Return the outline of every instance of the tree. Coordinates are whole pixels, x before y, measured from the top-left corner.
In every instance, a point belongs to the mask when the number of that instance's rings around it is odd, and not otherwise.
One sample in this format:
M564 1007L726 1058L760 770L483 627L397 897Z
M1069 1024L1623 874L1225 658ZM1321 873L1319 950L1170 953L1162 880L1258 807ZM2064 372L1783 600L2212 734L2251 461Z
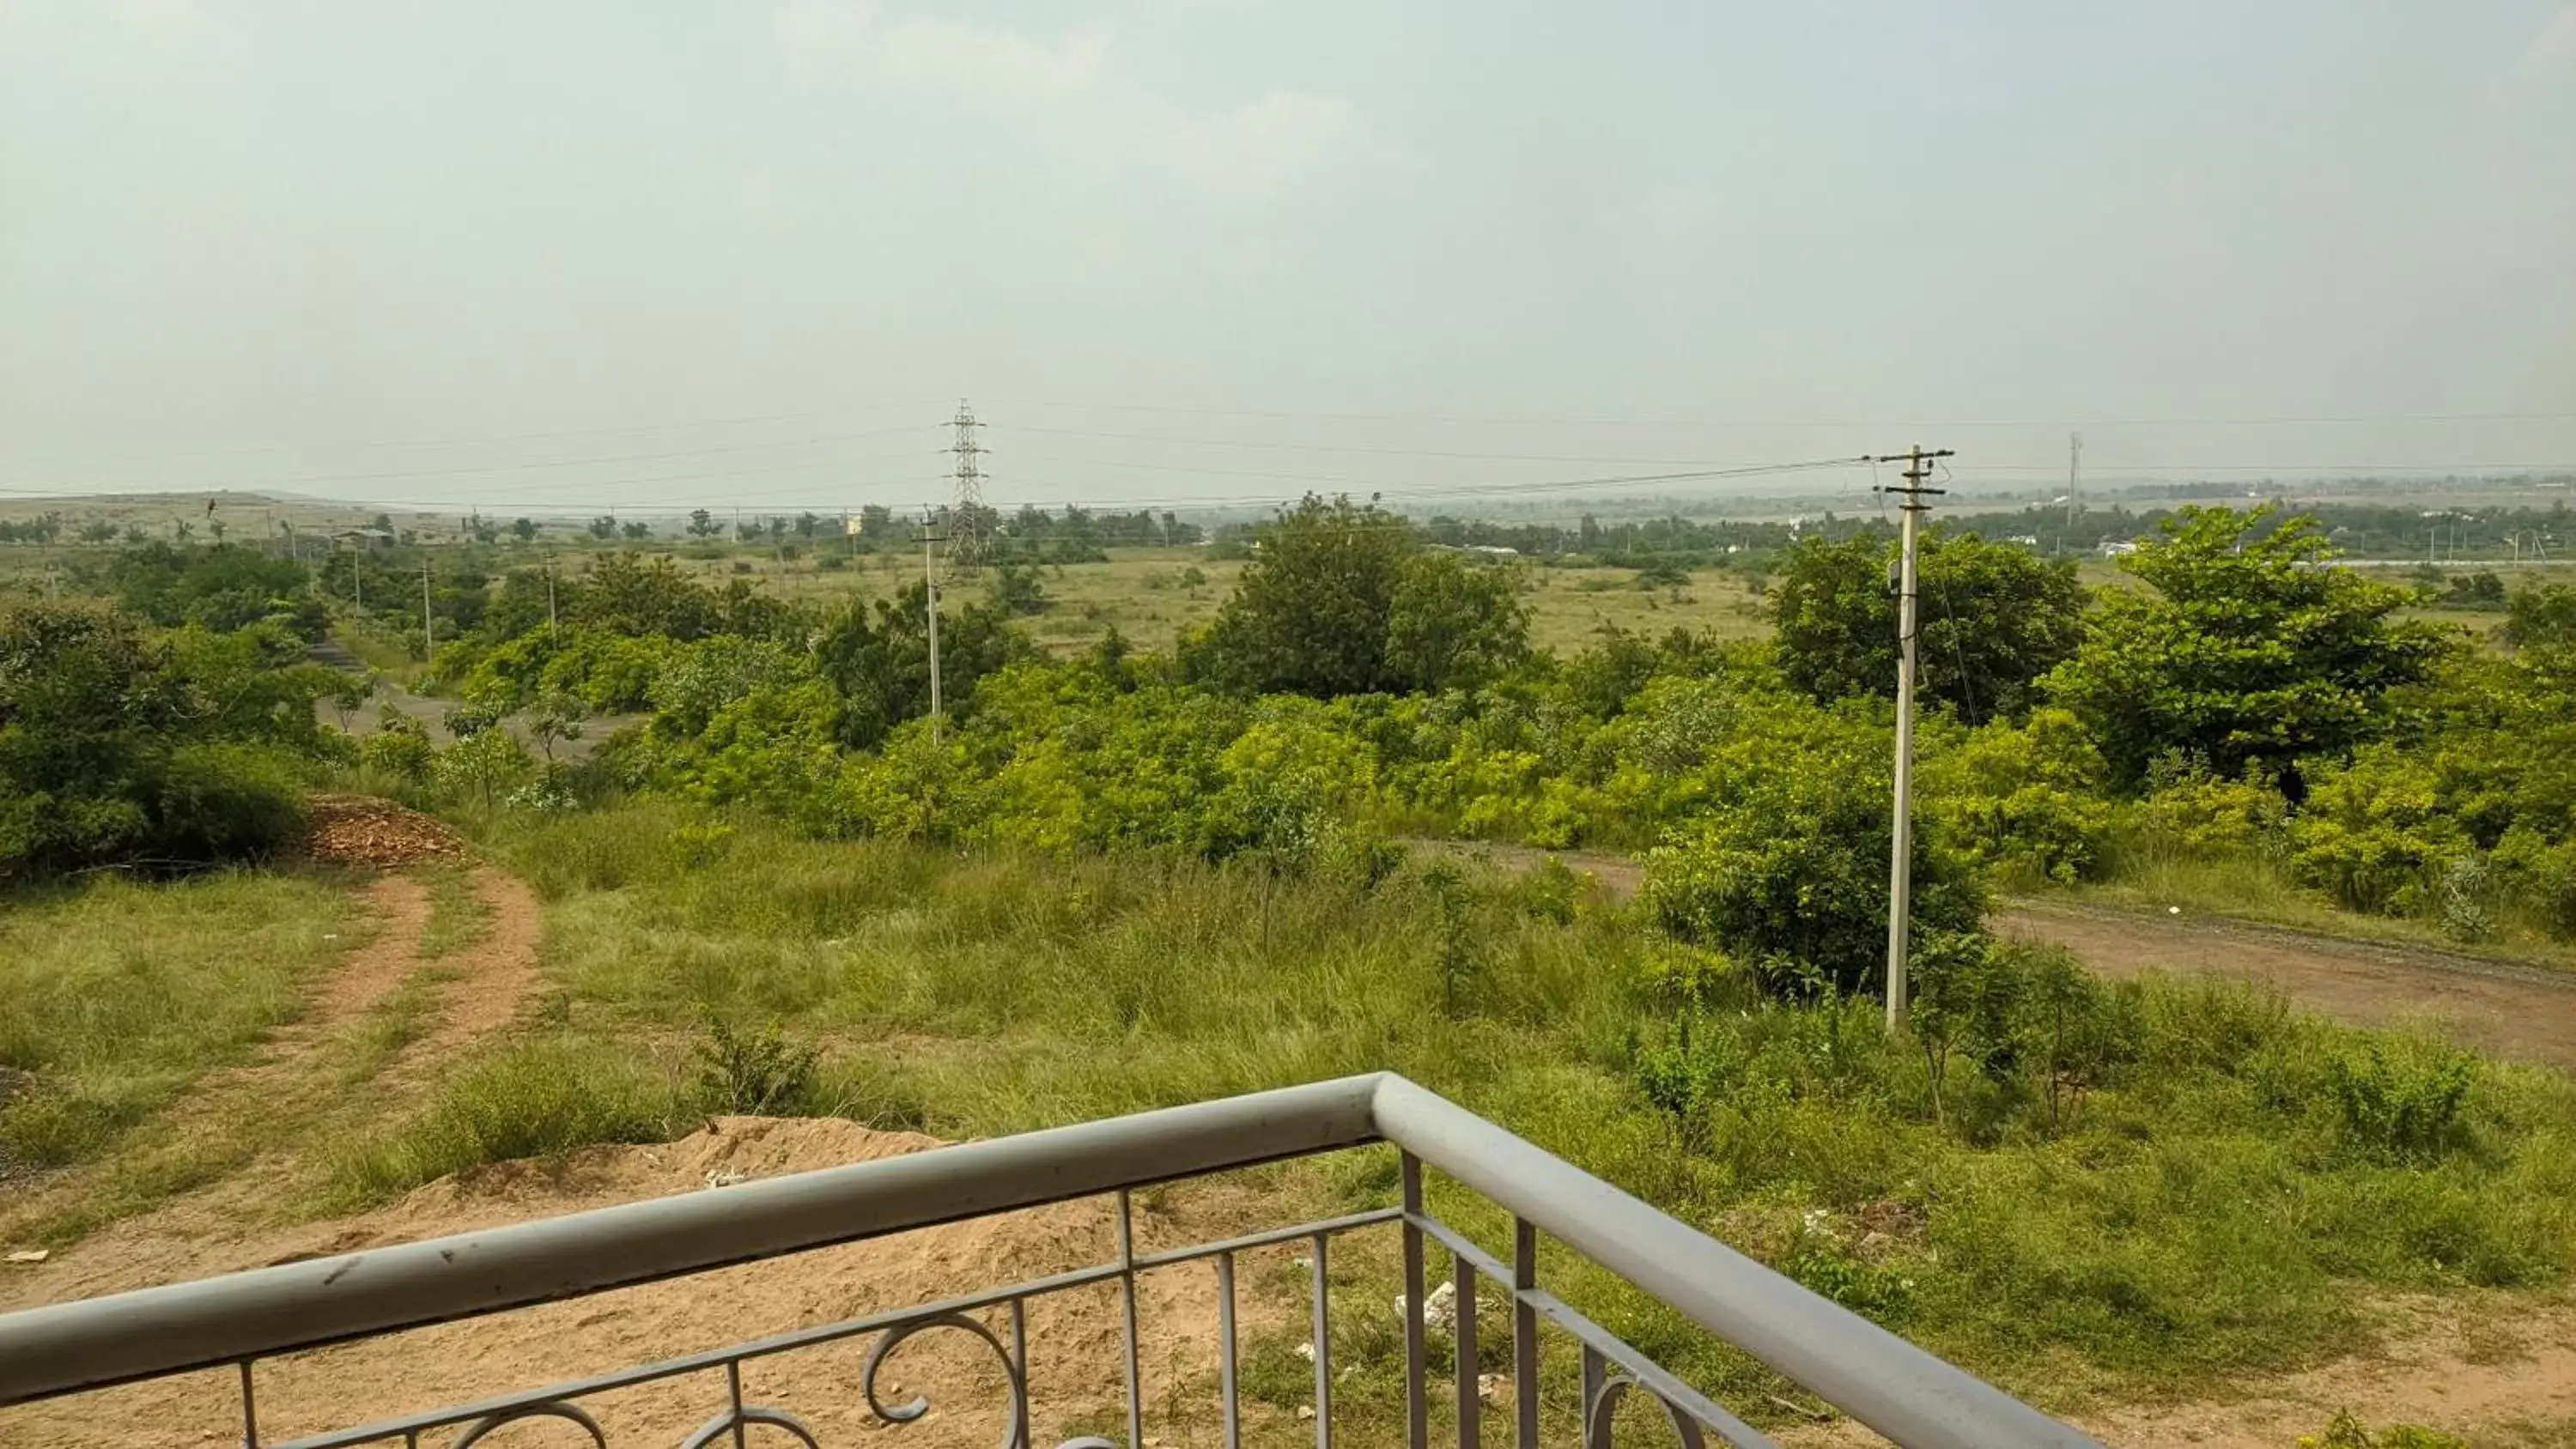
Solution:
M818 516L809 511L800 514L794 524L794 531L800 539L810 540L815 536L821 522Z
M1261 530L1251 561L1207 632L1189 645L1185 659L1192 672L1223 686L1248 692L1292 692L1322 697L1392 691L1405 683L1388 660L1388 626L1404 571L1417 546L1401 522L1375 506L1309 496Z
M2329 564L2335 553L2311 517L2280 519L2277 504L2250 510L2186 507L2163 525L2163 536L2123 559L2121 567L2150 588L2104 590L2085 644L2042 682L2046 692L2085 719L2118 781L2135 785L2159 755L2181 753L2223 778L2241 775L2249 764L2280 769L2295 799L2299 756L2343 753L2383 732L2390 722L2389 690L2425 681L2457 632L2393 616L2412 599L2408 591Z
M648 524L632 521L622 524L622 535L629 541L645 541L651 538L651 530Z
M592 520L587 529L594 538L603 541L611 540L616 537L619 529L618 520L612 515L603 515Z
M2052 564L2021 549L1935 528L1921 541L1918 580L1918 689L1920 697L1947 705L1970 719L2019 716L2035 701L2034 682L2072 654L2082 638L2085 593L2071 560ZM1771 604L1783 673L1818 701L1865 695L1894 697L1898 664L1898 599L1891 585L1898 545L1861 535L1841 543L1807 539L1790 551L1773 585Z
M1474 688L1506 673L1528 658L1528 612L1519 599L1515 571L1501 567L1469 567L1452 553L1424 553L1406 561L1391 604L1387 636L1388 668L1414 690L1428 692Z
M334 677L308 668L289 678L270 667L264 642L252 634L211 635L189 630L190 658L180 658L122 613L86 604L30 603L0 606L0 876L46 872L105 862L176 864L256 855L282 843L298 824L300 792L289 767L267 746L312 735L314 703ZM279 636L280 652L297 659L302 652L290 637Z
M1645 898L1668 933L1730 953L1777 993L1805 994L1825 985L1848 995L1883 987L1888 925L1888 860L1893 818L1890 767L1880 730L1839 716L1790 717L1784 727L1749 718L1713 752L1709 769L1711 806L1649 855ZM1984 905L1974 872L1959 855L1942 847L1934 829L1918 828L1913 838L1911 938L1917 952L1951 934L1980 932Z
M848 605L826 625L815 647L817 668L841 699L836 733L851 748L873 748L901 722L928 714L930 704L926 585L916 582L892 599ZM998 607L971 604L940 614L940 683L943 709L954 712L970 702L977 682L1009 661L1023 647Z
M530 518L520 517L509 526L513 535L521 543L532 542L536 537L540 529Z
M720 531L721 526L714 521L709 510L701 507L691 512L687 526L688 533L693 536L703 538L710 537Z

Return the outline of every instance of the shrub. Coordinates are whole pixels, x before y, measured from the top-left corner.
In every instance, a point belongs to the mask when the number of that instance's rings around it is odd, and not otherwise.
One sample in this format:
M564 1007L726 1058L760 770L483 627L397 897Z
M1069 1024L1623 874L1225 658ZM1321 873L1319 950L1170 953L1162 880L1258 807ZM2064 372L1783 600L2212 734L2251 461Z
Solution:
M157 782L157 849L178 860L196 864L272 856L296 837L303 822L302 791L294 766L276 751L242 744L211 743L183 746L171 752Z
M2437 906L2431 887L2444 860L2467 846L2455 819L2439 809L2437 781L2421 763L2391 746L2366 749L2348 766L2321 772L2292 828L2295 867L2302 880L2325 889L2345 908L2378 913L2408 913Z
M819 1049L811 1045L789 1041L781 1025L774 1021L756 1032L743 1031L712 1012L707 1018L705 1034L696 1047L698 1098L710 1111L727 1114L806 1115L812 1111Z
M1883 767L1854 761L1840 751L1812 751L1803 756L1776 753L1731 781L1736 798L1709 811L1697 825L1677 829L1650 855L1645 897L1664 928L1683 939L1711 945L1755 966L1779 989L1794 990L1801 965L1844 994L1875 988L1883 976L1887 936L1886 854L1893 812ZM1937 846L1929 829L1917 831L1913 850L1914 931L1976 931L1982 915L1983 897L1964 861Z
M412 720L401 719L362 739L357 747L362 767L401 781L417 784L427 781L436 752L425 729Z
M2347 1409L2338 1412L2325 1431L2318 1435L2303 1435L2298 1441L2298 1449L2470 1449L2469 1441L2416 1425L2396 1424L2374 1434Z
M2447 1047L2426 1043L2394 1057L2375 1041L2354 1052L2341 1053L2329 1063L2330 1084L2344 1141L2366 1155L2393 1160L2422 1162L2439 1156L2457 1142L2463 1131L2466 1103L2477 1074L2473 1058Z

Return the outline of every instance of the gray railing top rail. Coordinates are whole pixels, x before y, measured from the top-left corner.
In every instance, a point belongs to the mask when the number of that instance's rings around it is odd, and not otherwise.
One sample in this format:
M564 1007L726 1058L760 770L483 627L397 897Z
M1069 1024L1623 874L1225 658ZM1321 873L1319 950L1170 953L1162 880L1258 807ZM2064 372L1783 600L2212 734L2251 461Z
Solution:
M254 1359L969 1218L1380 1140L1391 1141L1621 1276L1898 1443L1923 1449L2030 1449L2092 1445L2090 1439L1593 1176L1399 1077L1379 1073L1253 1094L383 1248L0 1315L0 1406Z

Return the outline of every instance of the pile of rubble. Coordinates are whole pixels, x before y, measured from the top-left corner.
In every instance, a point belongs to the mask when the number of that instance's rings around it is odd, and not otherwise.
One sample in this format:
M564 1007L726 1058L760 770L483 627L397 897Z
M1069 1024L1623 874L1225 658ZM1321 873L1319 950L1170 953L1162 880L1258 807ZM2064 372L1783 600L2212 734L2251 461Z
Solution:
M319 795L307 801L307 827L302 853L318 862L387 869L429 861L463 859L467 853L463 840L446 824L388 800L369 796Z

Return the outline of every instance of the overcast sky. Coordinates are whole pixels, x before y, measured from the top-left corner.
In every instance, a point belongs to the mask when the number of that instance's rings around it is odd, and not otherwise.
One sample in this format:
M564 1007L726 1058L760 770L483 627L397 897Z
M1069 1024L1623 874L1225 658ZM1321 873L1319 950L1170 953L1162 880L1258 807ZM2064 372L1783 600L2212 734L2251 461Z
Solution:
M1754 4L1116 0L1016 4L137 0L0 0L0 489L261 488L486 510L919 503L941 492L943 419L965 396L985 419L993 500L1269 498L1316 488L1444 489L1824 458L1921 442L1959 448L1961 476L2047 482L2083 428L2088 476L2576 463L2576 5L2557 3Z

